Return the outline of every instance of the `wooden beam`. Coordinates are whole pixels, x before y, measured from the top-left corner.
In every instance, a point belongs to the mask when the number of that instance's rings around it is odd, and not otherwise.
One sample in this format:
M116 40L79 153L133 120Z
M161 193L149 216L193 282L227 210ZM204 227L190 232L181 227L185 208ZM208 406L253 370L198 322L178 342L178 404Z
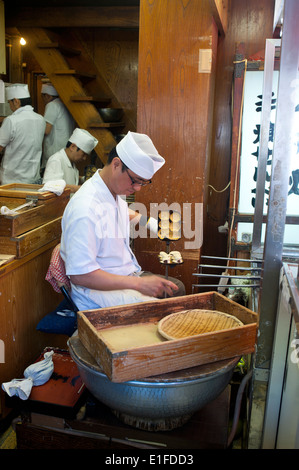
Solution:
M127 7L49 7L32 8L28 7L20 8L16 11L12 11L8 8L6 12L6 27L43 27L47 28L58 27L107 27L130 28L139 28L139 7L131 6Z
M228 18L229 0L209 0L212 14L216 24L219 32L221 35L225 35L227 30Z

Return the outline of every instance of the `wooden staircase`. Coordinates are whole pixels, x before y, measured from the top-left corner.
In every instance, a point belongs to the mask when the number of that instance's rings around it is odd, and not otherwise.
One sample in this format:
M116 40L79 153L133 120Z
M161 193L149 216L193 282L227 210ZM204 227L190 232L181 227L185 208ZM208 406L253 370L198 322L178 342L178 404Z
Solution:
M58 92L60 98L67 108L79 127L88 130L98 141L95 151L102 163L106 163L109 152L118 143L114 136L120 133L125 126L125 122L108 123L104 122L99 113L97 107L122 107L97 69L75 36L65 32L63 38L50 30L39 28L19 28L20 34L26 39L28 46L43 71Z

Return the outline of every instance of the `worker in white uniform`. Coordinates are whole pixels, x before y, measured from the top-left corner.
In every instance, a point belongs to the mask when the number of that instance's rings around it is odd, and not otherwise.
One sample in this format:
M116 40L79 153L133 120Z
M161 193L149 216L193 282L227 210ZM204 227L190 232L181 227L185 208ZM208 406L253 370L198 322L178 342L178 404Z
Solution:
M6 95L12 114L5 118L0 129L0 152L5 148L0 170L0 184L22 183L31 184L40 183L40 165L43 141L46 124L42 116L35 112L31 104L31 99L27 84L15 84L6 87Z
M120 305L151 300L169 295L185 295L185 288L182 282L176 279L143 272L129 244L130 230L128 203L121 196L128 196L150 182L155 172L161 168L166 161L160 156L148 135L129 132L110 153L107 163L101 171L97 171L74 195L65 209L62 221L62 232L60 252L65 264L66 272L70 279L72 288L71 295L79 310Z
M43 153L41 168L44 169L49 158L52 155L61 149L65 147L75 127L75 122L70 113L60 99L56 90L51 83L46 83L42 85L41 92L45 105L44 120L45 118L46 124Z
M71 194L75 192L80 188L79 171L76 166L77 163L86 159L87 155L89 155L98 143L98 140L93 137L89 132L83 129L76 128L70 137L65 148L61 149L49 158L47 162L43 178L43 184L49 181L62 180L66 181L66 188L71 190Z

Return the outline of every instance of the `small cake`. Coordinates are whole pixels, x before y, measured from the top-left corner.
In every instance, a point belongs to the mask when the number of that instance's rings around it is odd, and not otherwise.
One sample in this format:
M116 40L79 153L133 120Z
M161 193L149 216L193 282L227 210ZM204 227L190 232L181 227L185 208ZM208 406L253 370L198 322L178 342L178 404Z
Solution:
M178 251L172 251L168 254L171 256L171 262L174 263L182 263L183 261L181 253Z

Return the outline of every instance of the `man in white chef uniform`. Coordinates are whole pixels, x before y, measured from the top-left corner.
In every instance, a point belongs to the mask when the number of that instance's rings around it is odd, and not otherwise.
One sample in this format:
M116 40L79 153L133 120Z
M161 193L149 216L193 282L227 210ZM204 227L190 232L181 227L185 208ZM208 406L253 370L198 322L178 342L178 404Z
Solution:
M41 168L45 168L47 162L50 156L65 147L75 127L75 122L70 113L60 99L56 90L51 83L46 83L42 85L41 92L45 105L44 120L45 118L46 124L43 153Z
M69 202L65 210L62 221L62 234L60 252L65 264L67 274L70 278L72 289L71 295L79 310L120 305L151 300L168 295L185 295L185 287L179 280L142 272L142 270L129 246L130 225L128 205L120 195L126 196L140 190L142 186L150 183L154 173L164 165L165 161L160 155L148 135L129 132L110 153L107 164L82 185Z
M46 124L42 116L35 112L31 104L31 99L27 84L15 84L6 87L6 95L12 114L5 118L0 129L0 151L5 150L0 169L0 184L20 183L33 184L40 182L40 163L42 151L42 146Z
M66 145L66 148L61 149L49 158L45 170L43 178L43 184L49 181L62 180L66 181L66 187L71 190L71 194L75 192L79 189L79 171L75 164L86 159L87 155L89 155L98 143L98 140L92 136L89 132L84 129L76 128L70 137Z

